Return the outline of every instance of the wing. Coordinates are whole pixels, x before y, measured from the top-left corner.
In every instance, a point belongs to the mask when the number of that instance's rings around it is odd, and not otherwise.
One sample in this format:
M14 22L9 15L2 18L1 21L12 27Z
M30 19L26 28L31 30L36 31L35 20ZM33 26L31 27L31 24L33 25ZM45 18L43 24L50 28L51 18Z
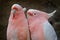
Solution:
M45 40L57 40L57 36L54 29L51 24L47 21L43 24L44 34Z

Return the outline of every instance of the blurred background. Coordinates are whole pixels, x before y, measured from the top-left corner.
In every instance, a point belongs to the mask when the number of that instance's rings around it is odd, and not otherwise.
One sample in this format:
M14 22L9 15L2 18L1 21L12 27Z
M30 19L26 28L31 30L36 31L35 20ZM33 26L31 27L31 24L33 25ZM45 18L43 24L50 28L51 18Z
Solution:
M60 40L60 33L59 35L60 31L60 19L59 21L60 17L60 8L59 10L60 4L60 0L0 0L0 40L6 40L6 34L8 21L9 16L11 8L12 5L16 3L20 4L22 7L26 7L27 9L31 8L40 10L45 12L50 13L55 10L57 10L57 11L54 15L54 17L53 15L50 19L49 17L49 21L53 26L57 34L58 38L58 40ZM59 16L58 17L58 15L59 15Z

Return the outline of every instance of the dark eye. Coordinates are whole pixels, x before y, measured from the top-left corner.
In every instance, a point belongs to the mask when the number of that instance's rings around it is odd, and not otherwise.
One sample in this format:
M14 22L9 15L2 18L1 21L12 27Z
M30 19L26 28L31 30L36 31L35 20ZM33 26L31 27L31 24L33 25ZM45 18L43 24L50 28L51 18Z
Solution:
M32 14L35 15L36 15L36 13Z
M11 10L11 13L15 14L16 12L16 10Z

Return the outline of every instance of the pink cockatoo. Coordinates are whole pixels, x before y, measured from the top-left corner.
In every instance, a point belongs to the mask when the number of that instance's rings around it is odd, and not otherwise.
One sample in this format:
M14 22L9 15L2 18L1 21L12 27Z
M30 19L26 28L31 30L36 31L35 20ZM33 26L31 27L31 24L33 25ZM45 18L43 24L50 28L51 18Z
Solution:
M14 4L11 8L11 12L8 23L7 34L7 40L30 40L29 37L30 39L29 35L28 26L27 19L26 18L23 10L25 10L25 7L24 9L18 4Z
M48 18L51 16L48 16L48 14L44 12L34 9L29 9L27 12L28 19L30 34L31 32L31 39L34 40L57 40L57 36L54 29L50 23L48 22Z

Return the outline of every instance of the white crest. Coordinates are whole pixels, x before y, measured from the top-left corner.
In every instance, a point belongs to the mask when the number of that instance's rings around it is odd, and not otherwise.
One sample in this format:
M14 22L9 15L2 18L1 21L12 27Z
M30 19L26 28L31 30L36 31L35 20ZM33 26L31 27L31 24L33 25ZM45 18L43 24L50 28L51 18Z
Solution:
M48 14L49 18L54 15L54 14L56 11L55 9L53 12Z
M23 8L24 13L27 9L25 8Z

